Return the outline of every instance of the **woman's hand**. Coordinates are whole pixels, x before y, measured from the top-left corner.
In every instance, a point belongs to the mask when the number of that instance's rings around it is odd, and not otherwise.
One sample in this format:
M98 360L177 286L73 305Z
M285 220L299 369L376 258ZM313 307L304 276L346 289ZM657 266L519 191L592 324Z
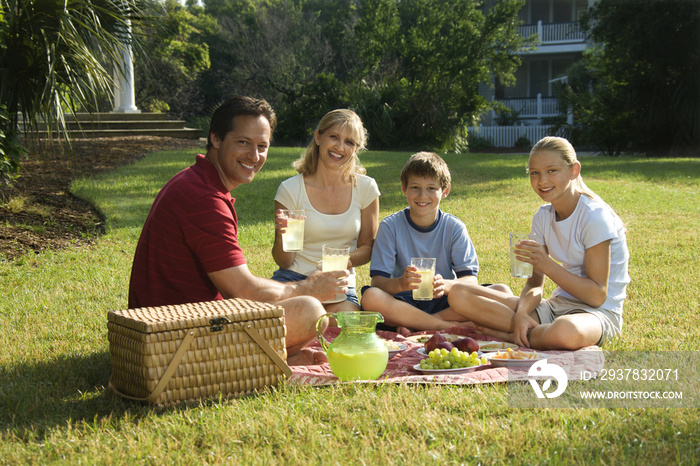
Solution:
M523 262L529 263L539 270L542 270L542 267L546 262L551 261L546 247L532 240L525 240L516 245L515 254L517 259Z
M287 217L284 216L282 209L277 209L275 212L275 227L276 233L282 234L286 231L287 223Z

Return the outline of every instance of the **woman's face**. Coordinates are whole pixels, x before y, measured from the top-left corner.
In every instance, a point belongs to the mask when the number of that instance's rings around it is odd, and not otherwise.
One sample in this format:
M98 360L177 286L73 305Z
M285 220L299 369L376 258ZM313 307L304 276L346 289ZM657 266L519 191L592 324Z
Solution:
M356 155L359 146L350 127L337 125L329 128L322 134L316 131L314 136L316 143L319 147L319 163L329 168L340 168L352 159Z

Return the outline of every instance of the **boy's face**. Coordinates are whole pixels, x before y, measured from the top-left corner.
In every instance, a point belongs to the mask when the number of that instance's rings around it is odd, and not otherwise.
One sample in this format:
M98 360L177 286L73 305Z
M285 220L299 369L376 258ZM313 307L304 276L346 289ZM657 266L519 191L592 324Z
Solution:
M446 197L449 192L450 187L443 189L436 179L425 177L409 176L406 185L402 186L402 190L407 199L411 218L413 222L420 226L429 226L433 224L437 217L440 201Z

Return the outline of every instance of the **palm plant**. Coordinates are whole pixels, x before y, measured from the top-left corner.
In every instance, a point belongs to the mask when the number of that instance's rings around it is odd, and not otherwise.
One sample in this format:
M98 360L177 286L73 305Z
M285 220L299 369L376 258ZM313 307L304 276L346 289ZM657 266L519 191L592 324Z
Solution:
M130 21L143 19L141 13L149 0L0 0L0 96L0 104L6 107L8 115L6 134L18 133L19 114L28 129L27 136L36 135L41 122L49 129L57 128L59 133L67 137L64 114L96 108L99 95L111 95L114 77L112 65L119 62L124 45L131 43Z

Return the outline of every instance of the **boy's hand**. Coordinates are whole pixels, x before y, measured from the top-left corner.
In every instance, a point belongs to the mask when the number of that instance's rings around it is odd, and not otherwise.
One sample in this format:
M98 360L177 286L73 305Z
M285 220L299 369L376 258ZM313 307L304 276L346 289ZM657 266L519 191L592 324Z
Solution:
M401 281L401 288L404 290L410 290L417 289L420 283L421 279L416 267L408 265L405 269L404 273L400 279Z
M433 299L442 297L445 293L445 283L443 277L439 274L435 274L433 284Z

